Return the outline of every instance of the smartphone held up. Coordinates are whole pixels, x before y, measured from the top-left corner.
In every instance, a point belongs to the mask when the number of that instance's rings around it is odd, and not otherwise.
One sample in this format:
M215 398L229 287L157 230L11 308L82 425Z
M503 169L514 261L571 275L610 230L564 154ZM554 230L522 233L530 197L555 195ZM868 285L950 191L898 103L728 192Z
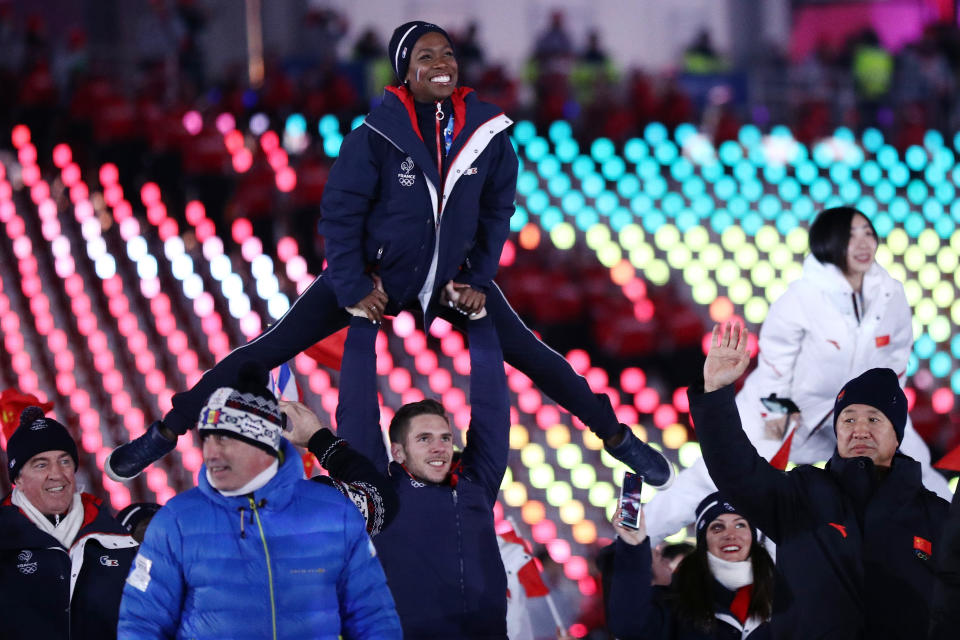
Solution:
M625 471L623 481L621 488L619 503L623 526L635 529L639 529L639 524L641 505L641 495L643 483L642 477L629 471Z

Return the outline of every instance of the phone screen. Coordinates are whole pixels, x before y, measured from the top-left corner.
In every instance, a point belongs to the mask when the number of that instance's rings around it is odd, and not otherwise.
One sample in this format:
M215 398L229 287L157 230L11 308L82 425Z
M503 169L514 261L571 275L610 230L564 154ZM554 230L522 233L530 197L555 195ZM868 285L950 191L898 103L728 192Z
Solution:
M635 529L639 528L639 521L641 505L641 495L643 482L642 477L629 471L625 471L623 481L621 488L620 501L621 512L623 517L623 525Z

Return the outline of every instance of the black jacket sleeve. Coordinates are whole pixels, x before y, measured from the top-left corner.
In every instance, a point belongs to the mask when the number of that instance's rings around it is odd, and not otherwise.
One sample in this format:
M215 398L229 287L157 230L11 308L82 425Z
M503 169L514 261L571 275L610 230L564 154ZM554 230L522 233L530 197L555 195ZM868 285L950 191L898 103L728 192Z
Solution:
M346 440L336 437L329 429L321 429L312 436L308 444L309 450L329 473L329 478L318 476L312 480L329 484L337 489L357 505L366 520L368 533L371 537L376 535L391 522L397 512L399 504L395 490L389 479L377 471L372 462L349 446Z
M944 640L956 638L960 627L960 489L954 493L948 518L941 535L940 550L933 550L938 557L936 577L931 605L931 613L930 640Z
M661 589L652 585L652 563L650 541L648 536L641 544L631 546L618 537L611 546L613 550L612 559L603 569L604 584L609 584L606 599L606 618L608 630L618 638L630 639L671 637L672 613L661 597L656 597L654 592Z

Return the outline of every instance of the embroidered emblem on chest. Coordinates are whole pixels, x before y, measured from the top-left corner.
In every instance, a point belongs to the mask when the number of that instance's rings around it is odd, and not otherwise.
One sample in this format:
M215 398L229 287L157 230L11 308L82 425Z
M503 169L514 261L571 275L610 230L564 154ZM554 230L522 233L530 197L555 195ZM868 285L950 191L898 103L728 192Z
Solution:
M38 566L36 561L31 562L32 556L32 552L28 550L22 550L17 557L18 561L17 568L22 574L27 575L35 573Z
M471 167L465 171L463 175L466 176L475 175L479 172L477 167Z
M117 559L111 558L107 555L102 555L99 559L100 564L104 566L113 567L119 566L119 562Z
M402 186L409 187L415 183L416 175L411 173L415 166L412 158L408 157L400 165L401 172L398 175L398 181Z

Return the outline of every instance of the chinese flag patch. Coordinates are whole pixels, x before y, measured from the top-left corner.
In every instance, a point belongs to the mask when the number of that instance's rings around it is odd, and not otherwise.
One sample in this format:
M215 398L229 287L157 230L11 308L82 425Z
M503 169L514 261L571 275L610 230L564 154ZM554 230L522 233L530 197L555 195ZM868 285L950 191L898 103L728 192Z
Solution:
M915 553L919 558L924 560L928 558L932 555L932 545L930 541L918 536L914 536L913 543Z
M890 341L890 334L875 337L876 347L880 348L889 345Z

